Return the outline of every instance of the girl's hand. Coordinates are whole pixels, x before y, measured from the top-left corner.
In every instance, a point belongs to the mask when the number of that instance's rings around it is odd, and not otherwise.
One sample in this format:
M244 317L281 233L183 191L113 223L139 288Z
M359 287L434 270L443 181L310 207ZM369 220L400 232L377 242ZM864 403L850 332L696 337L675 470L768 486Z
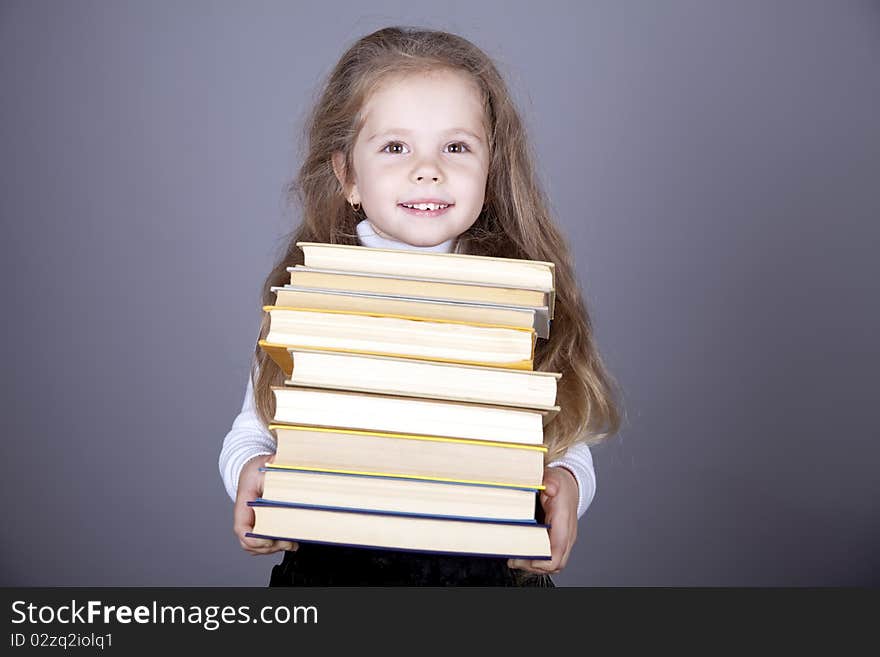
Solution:
M299 546L293 542L248 537L244 534L253 530L255 519L254 510L246 503L262 496L264 475L260 472L259 468L272 462L274 455L262 455L250 459L242 469L239 479L236 501L234 507L234 520L233 531L238 538L242 548L252 555L267 555L283 550L297 550Z
M577 481L572 473L564 467L545 467L543 482L545 489L541 494L540 499L545 515L544 523L551 525L550 531L551 560L536 560L508 559L508 567L516 569L520 569L539 574L555 574L561 571L566 565L577 534L577 510L579 499L579 493Z

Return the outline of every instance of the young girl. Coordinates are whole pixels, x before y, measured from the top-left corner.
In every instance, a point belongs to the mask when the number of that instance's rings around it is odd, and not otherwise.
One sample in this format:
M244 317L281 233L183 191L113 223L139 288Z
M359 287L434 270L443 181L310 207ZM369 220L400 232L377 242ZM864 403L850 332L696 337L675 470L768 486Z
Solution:
M549 340L537 341L534 369L562 373L557 398L562 410L545 426L546 464L538 514L550 525L551 561L533 561L427 554L246 538L255 520L247 502L261 495L263 475L259 471L274 455L274 439L266 428L275 411L271 385L283 385L284 374L258 346L242 409L224 441L219 464L228 494L235 501L234 530L243 548L253 555L285 551L283 562L273 568L270 585L513 585L554 586L550 576L565 567L576 537L577 523L594 497L595 479L589 445L617 432L620 422L612 391L613 383L594 345L590 321L579 292L567 245L554 223L534 173L522 123L502 78L489 58L466 39L444 32L390 26L361 39L344 54L332 73L308 121L308 153L290 192L301 204L304 218L264 284L263 305L275 302L270 288L289 281L287 267L304 262L295 242L306 241L474 254L555 262L557 302ZM407 207L428 203L447 205L447 209L427 210ZM265 317L259 338L264 338L269 327Z

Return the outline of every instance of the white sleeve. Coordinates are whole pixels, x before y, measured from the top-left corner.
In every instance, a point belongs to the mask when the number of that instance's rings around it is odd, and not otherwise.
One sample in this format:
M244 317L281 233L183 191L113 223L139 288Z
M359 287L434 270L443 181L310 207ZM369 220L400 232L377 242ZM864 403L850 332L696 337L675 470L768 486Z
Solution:
M568 448L561 458L548 464L548 466L563 466L572 472L578 484L579 492L579 500L577 512L578 520L582 517L594 498L596 487L596 478L593 465L593 460L589 447L586 443L580 442Z
M249 373L243 405L230 430L225 437L219 458L219 469L227 492L234 503L240 474L246 462L255 456L274 454L276 450L274 438L260 420L255 407L251 377Z

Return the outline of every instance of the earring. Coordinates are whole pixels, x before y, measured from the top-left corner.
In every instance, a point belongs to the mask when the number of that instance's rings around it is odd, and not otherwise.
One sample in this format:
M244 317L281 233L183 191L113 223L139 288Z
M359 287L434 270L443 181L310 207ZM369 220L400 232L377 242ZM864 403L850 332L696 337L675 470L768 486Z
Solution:
M359 212L360 208L361 207L359 202L355 203L350 201L350 203L355 213Z

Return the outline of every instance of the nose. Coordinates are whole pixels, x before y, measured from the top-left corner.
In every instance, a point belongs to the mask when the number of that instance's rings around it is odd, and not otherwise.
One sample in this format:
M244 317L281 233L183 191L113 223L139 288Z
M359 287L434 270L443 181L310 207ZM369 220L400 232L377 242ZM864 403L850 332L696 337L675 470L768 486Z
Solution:
M432 160L428 159L424 159L417 164L412 173L412 179L417 183L421 183L425 181L432 181L435 183L440 182L443 178L442 172L437 164Z

